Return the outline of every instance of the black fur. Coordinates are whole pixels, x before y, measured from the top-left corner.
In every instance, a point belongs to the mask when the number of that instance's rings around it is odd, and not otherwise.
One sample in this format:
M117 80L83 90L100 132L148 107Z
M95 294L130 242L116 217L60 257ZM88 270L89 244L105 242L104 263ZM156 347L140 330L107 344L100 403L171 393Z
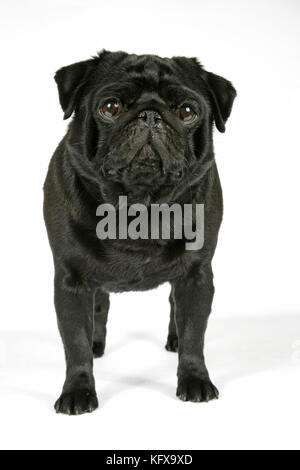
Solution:
M231 83L221 77L205 71L195 58L176 57L169 59L148 55L140 56L117 52L102 51L97 57L62 68L55 75L61 104L66 119L75 113L67 133L53 155L44 187L44 214L55 267L55 304L59 327L66 353L67 375L62 394L55 406L57 412L75 414L93 411L98 405L93 374L93 357L100 357L104 352L110 292L152 289L165 282L171 283L171 318L166 349L179 352L177 396L185 401L207 401L218 397L218 392L210 380L203 356L204 337L214 292L211 262L215 250L222 217L222 193L214 157L212 136L214 121L219 131L224 132L236 93ZM139 202L149 205L153 202L205 203L205 246L200 251L185 251L185 240L99 240L96 236L96 207L103 202L117 203L118 195L128 195L128 203ZM110 122L99 115L99 107L110 98L118 98L124 107L116 120ZM191 124L184 126L175 112L178 106L190 102L199 117Z

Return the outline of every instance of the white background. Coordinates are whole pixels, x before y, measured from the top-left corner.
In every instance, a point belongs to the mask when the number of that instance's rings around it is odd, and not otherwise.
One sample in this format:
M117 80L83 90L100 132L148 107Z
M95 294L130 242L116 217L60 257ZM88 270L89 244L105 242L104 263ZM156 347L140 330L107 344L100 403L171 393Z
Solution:
M1 246L0 389L1 402L0 447L6 449L285 449L299 448L300 390L299 203L299 76L300 2L296 0L197 0L168 1L98 0L0 0L1 34L1 164ZM207 404L182 403L175 397L177 357L164 350L168 321L168 285L147 293L113 295L109 323L107 354L94 365L101 408L93 414L74 418L54 414L53 403L60 393L64 377L64 359L53 307L53 266L42 217L42 187L50 157L66 129L52 75L61 66L88 58L102 48L139 53L197 56L207 69L231 79L239 92L225 134L215 132L216 152L225 197L225 217L214 262L216 294L207 337L207 360L212 378L221 391L220 401Z

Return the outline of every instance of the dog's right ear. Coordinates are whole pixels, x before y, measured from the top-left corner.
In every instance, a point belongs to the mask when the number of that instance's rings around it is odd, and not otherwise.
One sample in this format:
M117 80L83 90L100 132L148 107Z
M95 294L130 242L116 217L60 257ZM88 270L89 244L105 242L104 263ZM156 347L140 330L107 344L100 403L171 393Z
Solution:
M62 68L57 71L54 77L58 87L59 99L62 108L64 112L64 119L68 118L72 115L77 103L79 95L87 81L91 73L95 69L97 62L98 64L99 56L91 59L73 64Z

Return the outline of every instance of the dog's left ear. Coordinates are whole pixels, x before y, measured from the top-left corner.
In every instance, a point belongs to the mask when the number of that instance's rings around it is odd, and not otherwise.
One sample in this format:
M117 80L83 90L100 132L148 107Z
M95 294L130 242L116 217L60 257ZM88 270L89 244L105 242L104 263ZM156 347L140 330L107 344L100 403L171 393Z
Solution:
M64 119L70 118L76 106L79 95L87 81L87 80L97 63L98 58L93 58L88 60L76 63L62 68L57 71L54 77L58 87L59 99L62 108L64 112Z
M195 58L177 57L173 57L173 60L177 63L187 76L192 78L195 83L200 79L204 84L208 93L212 108L214 120L217 128L220 132L225 132L225 123L230 115L233 103L237 93L234 87L229 81L222 77L205 70L199 61Z
M225 124L231 113L233 102L237 94L235 89L231 83L231 82L222 77L202 69L202 77L205 82L209 92L211 100L213 110L214 118L217 129L221 132L225 132Z

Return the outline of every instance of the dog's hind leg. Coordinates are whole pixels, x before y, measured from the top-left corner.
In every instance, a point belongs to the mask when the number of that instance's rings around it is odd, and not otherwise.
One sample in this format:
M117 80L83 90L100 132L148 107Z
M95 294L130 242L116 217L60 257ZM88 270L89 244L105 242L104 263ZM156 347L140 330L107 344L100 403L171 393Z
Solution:
M175 318L175 305L173 297L174 294L172 289L169 298L171 310L170 315L170 319L168 335L166 346L165 346L167 350L173 352L177 352L178 350L178 336Z
M106 339L106 327L109 308L110 303L109 300L109 295L98 290L94 294L94 325L93 348L93 354L95 358L99 358L104 354Z

